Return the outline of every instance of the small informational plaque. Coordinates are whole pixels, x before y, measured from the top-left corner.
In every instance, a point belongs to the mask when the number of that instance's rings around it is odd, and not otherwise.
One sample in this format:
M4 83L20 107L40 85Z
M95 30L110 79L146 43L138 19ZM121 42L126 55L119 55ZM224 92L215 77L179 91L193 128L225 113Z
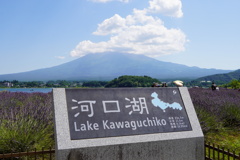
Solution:
M179 90L179 88L112 88L110 89L65 89L70 133L71 140L90 139L96 138L111 137L125 136L145 134L164 133L170 132L193 131Z

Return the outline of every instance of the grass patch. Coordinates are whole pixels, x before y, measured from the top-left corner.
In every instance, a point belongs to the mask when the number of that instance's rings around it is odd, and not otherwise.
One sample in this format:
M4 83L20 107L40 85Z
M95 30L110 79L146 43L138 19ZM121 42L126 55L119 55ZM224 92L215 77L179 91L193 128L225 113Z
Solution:
M208 132L205 136L206 141L211 143L216 144L220 146L228 149L232 151L235 151L238 155L240 152L240 137L239 130L225 129L226 130L221 130L217 132Z
M5 153L16 152L23 152L27 150L34 150L35 147L38 150L42 149L43 146L47 147L51 147L54 145L53 136L53 124L49 125L46 126L31 118L27 119L22 119L19 121L10 121L5 120L1 123L0 130L1 130L0 135L1 139L0 144L0 148L4 150Z

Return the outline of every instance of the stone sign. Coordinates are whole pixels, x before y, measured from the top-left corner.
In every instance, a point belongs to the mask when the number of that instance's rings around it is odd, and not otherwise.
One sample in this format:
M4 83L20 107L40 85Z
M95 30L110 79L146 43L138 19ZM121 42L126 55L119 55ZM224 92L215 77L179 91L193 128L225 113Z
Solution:
M155 89L151 88L141 89L134 89L129 88L125 89L66 89L66 94L68 113L69 124L71 140L106 137L134 135L142 134L159 133L171 132L188 131L192 130L180 93L178 88L159 88Z
M187 87L172 88L170 87L164 88L154 88L120 88L98 89L69 89L59 88L53 89L53 98L55 127L56 159L60 160L64 160L68 159L73 160L93 160L97 159L102 160L146 160L144 159L153 160L204 160L204 137L195 111Z

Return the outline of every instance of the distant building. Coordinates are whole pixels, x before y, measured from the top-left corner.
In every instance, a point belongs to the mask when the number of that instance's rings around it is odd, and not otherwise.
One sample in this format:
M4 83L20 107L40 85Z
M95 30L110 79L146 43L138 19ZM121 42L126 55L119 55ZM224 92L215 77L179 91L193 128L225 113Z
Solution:
M204 81L200 81L200 83L211 83L211 81L206 81L202 80Z
M6 87L13 87L13 84L9 82L5 82L2 84Z

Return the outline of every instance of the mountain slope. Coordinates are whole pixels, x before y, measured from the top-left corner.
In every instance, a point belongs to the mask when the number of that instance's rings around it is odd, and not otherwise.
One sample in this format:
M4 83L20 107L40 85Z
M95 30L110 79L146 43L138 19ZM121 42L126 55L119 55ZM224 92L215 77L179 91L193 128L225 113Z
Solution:
M202 81L202 80L207 81L221 81L225 83L227 83L234 79L240 79L240 69L238 70L224 74L218 74L202 77L197 79L197 80Z
M30 81L37 80L41 81L52 80L110 80L119 76L124 75L138 75L140 76L145 75L160 79L167 78L197 78L209 75L230 72L230 70L204 69L196 67L190 67L183 65L173 63L158 61L158 60L141 55L118 53L105 53L101 54L90 54L75 60L58 66L26 72L12 74L0 75L0 80L11 80Z

